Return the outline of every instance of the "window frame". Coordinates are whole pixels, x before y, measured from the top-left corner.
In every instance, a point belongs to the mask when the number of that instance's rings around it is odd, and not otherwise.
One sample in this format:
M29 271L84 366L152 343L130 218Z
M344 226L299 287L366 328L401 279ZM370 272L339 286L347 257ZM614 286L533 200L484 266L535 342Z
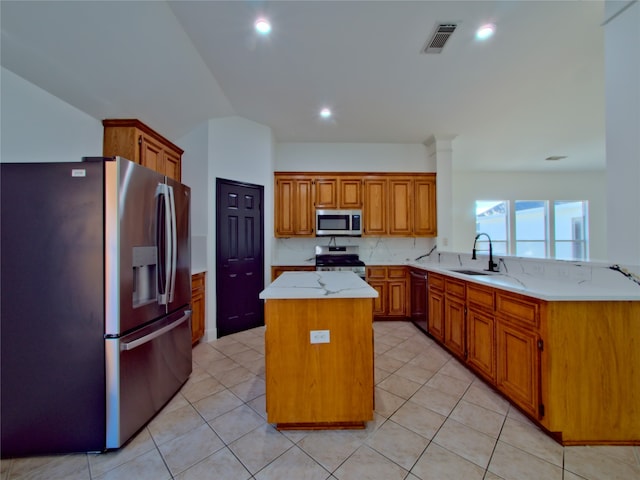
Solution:
M505 244L506 255L516 256L518 242L544 242L545 257L519 255L526 258L555 259L573 261L588 261L590 257L589 200L560 200L556 199L538 200L513 200L475 200L475 227L476 235L480 233L488 233L479 231L478 211L479 203L485 204L489 202L498 204L505 203L506 214L504 219L507 237L506 241L492 239L495 254L496 244ZM544 223L545 231L544 240L538 240L518 239L516 233L517 212L516 207L517 202L543 202L544 208ZM563 203L580 203L582 207L581 225L582 231L582 239L559 240L556 237L556 207ZM571 259L557 256L558 247L564 243L573 245L572 252L575 253L575 245L579 245L582 251L582 258L576 258L574 253ZM488 248L486 239L480 238L477 243L480 249Z

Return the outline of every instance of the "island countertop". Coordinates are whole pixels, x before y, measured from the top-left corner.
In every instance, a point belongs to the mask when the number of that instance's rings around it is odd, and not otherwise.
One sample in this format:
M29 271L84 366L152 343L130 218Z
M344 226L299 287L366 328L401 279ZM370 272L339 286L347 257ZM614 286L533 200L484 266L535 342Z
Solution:
M296 299L347 298L378 298L378 292L370 286L355 273L347 271L295 271L293 272L285 272L259 294L260 299Z

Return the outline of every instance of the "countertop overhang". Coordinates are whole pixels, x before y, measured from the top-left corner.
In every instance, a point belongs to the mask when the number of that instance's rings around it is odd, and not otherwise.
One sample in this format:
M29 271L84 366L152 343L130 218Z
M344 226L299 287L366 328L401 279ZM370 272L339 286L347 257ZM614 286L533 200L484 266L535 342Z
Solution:
M259 299L305 299L358 298L377 298L379 293L354 273L349 271L322 271L296 272L283 272L278 278L259 294Z

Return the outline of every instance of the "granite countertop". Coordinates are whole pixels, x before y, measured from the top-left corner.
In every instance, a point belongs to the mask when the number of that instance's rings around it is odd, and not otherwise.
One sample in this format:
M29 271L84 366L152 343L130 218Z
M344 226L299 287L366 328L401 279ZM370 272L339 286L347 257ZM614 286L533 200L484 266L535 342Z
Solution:
M259 299L288 299L351 298L377 298L379 293L354 273L347 271L330 271L324 272L318 271L308 272L285 272L259 294Z
M470 275L453 271L463 269L484 271L480 268L473 268L452 264L420 263L411 263L407 265L425 270L443 274L460 279L517 293L548 301L640 301L640 285L614 272L601 272L612 274L608 280L598 282L588 278L560 280L520 272L516 273L501 272L484 275Z

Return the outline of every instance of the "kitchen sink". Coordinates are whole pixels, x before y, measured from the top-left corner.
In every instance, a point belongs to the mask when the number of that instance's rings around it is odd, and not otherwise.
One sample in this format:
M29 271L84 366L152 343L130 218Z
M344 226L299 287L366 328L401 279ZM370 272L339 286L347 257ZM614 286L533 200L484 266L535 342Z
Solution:
M450 271L467 275L489 275L489 273L475 270L463 269L453 269Z

